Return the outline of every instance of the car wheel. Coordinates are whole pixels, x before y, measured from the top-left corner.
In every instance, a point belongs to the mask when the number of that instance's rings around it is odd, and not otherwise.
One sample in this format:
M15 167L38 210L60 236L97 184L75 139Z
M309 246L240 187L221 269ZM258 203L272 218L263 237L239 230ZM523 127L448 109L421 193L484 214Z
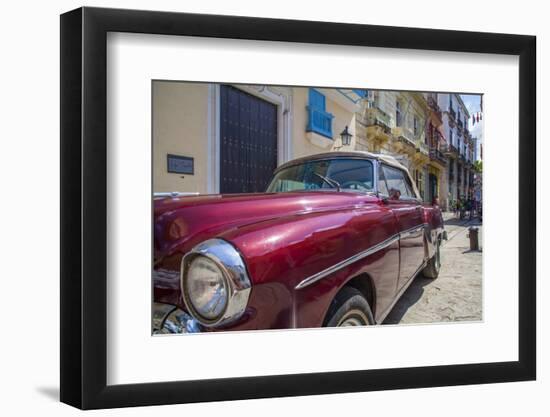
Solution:
M339 327L362 326L370 325L374 324L373 316L369 305L367 301L360 291L351 287L344 287L335 297L330 307L325 320L324 327Z
M436 279L439 274L441 266L441 249L440 251L441 244L441 240L442 239L438 238L437 242L434 256L429 260L427 266L424 268L423 273L424 276L431 279Z

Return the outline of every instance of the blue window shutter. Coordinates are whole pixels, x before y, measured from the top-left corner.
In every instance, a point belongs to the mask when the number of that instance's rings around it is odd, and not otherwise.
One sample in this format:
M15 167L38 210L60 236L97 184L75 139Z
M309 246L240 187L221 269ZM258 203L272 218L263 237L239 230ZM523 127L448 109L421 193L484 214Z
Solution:
M332 139L332 120L334 116L326 111L326 100L323 94L312 88L309 88L309 100L307 108L309 117L306 131L310 132L314 132L326 137Z
M325 111L326 109L326 104L325 97L323 94L312 88L310 88L309 91L309 106L315 108L319 110Z

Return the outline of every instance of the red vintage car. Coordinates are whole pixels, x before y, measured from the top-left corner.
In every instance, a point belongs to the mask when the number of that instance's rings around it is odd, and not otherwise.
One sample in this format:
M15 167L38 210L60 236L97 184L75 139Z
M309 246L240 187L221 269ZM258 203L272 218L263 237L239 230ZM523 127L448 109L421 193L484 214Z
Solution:
M440 243L446 237L440 207L423 204L406 168L392 157L364 152L331 152L293 160L278 167L265 193L245 194L184 196L175 194L154 198L154 296L153 333L177 333L370 325L381 323L418 273L436 279L440 268Z

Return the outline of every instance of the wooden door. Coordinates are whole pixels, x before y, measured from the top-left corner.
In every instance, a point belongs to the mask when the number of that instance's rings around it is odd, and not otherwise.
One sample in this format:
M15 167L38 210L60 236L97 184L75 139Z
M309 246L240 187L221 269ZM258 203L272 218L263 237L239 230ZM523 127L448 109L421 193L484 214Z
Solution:
M247 193L264 192L277 165L277 106L231 86L222 85L220 92L221 105L220 114L220 193Z

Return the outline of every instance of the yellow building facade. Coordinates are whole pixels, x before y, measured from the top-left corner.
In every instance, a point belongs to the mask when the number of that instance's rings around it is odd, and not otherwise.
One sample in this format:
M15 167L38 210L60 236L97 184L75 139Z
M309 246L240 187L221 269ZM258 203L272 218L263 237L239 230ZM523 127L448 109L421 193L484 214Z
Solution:
M431 201L433 192L429 187L429 174L435 175L436 171L431 169L430 162L430 151L428 143L427 130L430 114L430 109L423 93L391 91L379 91L375 90L369 92L356 119L357 123L356 131L358 136L356 140L358 144L357 148L377 153L385 153L393 155L403 164L407 166L424 200ZM439 188L434 191L438 196Z

